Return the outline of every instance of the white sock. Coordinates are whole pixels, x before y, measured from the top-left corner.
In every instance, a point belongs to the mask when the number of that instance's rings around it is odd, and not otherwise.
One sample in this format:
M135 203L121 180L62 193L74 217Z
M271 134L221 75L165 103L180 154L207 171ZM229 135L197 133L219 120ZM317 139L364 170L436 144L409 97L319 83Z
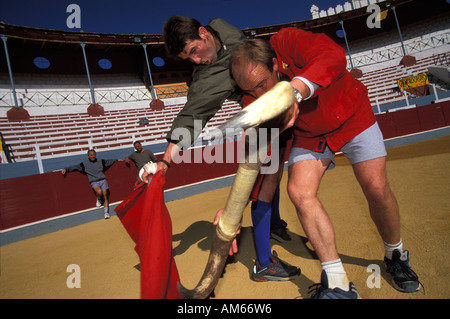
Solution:
M385 256L390 260L392 260L392 255L394 250L399 250L400 252L404 251L402 250L403 246L402 239L400 239L400 242L394 245L383 242L384 244L385 252Z
M337 259L332 261L321 263L322 267L322 271L323 269L327 275L329 287L331 289L338 287L345 291L349 291L349 281L345 271L342 264L341 259Z

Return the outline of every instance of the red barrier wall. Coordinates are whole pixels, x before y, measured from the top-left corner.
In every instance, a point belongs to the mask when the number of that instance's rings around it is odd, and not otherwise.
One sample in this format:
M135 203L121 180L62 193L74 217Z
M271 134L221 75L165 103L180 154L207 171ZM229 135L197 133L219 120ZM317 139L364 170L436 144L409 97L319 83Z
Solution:
M0 229L5 229L36 221L53 217L89 208L95 207L96 197L93 192L85 175L77 172L68 173L65 178L60 172L52 172L50 173L41 174L2 180L0 182L0 197L1 225ZM109 184L111 193L110 200L112 202L118 201L124 199L133 189L134 180L136 169L134 166L128 167L122 162L116 162L106 173L107 180Z
M95 207L96 198L85 175L77 172L67 173L65 178L60 171L10 179L0 180L0 230L6 229L45 219ZM176 187L236 173L237 167L237 143L228 144L232 147L235 161L231 163L214 163L208 164L204 162L200 163L180 164L173 163L166 176L166 182L165 189ZM105 174L109 186L111 203L123 200L132 193L138 172L133 164L128 166L123 162L116 162ZM193 152L210 152L211 147L190 149L184 156L194 158ZM227 153L227 147L223 146L224 159ZM197 153L197 158L203 158L202 153Z
M450 125L450 101L446 101L444 102L436 103L409 109L394 111L376 115L377 120L384 137L386 139L434 129Z
M392 116L397 133L396 136L401 136L416 133L420 131L420 124L416 107L411 109L407 109L399 111L391 112Z
M392 113L386 113L382 114L378 114L376 115L377 121L381 131L382 131L384 139L392 138L393 137L397 136L397 131L394 120L392 116Z
M417 109L420 126L422 130L429 130L445 126L445 121L444 116L441 105L431 105L426 107L420 108Z
M65 178L58 172L48 173L4 180L0 180L0 230L6 229L49 218L95 207L96 198L89 184L86 176L76 172L67 174ZM377 115L377 119L385 139L419 132L450 125L450 101L447 101L417 108L395 111ZM173 164L166 176L165 190L172 188L223 176L234 174L238 168L237 158L239 143L233 143L232 148L234 159L233 163L190 163ZM123 200L132 192L137 174L135 166L127 167L124 162L116 162L106 173L107 180L110 188L110 202L115 202ZM187 156L194 160L196 152L210 152L211 146L187 151ZM223 146L223 158L226 159L227 147ZM204 158L201 153L197 153L197 158Z
M444 116L444 118L446 125L450 125L450 101L445 101L447 102L437 103L436 104L441 106Z

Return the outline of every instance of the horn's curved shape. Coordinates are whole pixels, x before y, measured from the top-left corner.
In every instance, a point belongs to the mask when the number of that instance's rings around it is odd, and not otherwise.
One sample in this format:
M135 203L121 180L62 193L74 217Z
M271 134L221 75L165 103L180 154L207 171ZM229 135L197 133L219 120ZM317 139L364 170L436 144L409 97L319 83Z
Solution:
M205 270L197 286L192 290L187 289L178 282L178 289L182 297L188 299L198 299L207 298L211 293L215 287L222 272L226 261L230 246L237 233L245 208L249 202L250 195L267 151L268 142L264 143L258 143L258 148L252 152L258 152L258 154L251 153L246 140L245 155L245 161L239 165L238 170L223 212L218 222L209 257ZM240 120L239 124L243 123L249 127L257 126L280 115L288 109L294 104L294 94L292 86L287 82L279 82L276 86L246 108L244 110L250 109L244 114L238 116ZM265 156L257 156L261 154Z
M231 243L235 237L240 225L244 210L248 203L252 189L257 177L262 163L258 159L258 163L250 163L247 161L239 165L238 170L223 212L220 218L213 241L208 260L205 270L197 286L192 290L188 290L178 283L178 289L181 296L185 299L203 299L208 297L215 287L223 271Z
M256 127L282 114L290 108L295 102L294 90L288 81L281 81L259 98L236 114L223 124L204 135L202 139L209 140L216 138L221 138L227 134L233 133L233 131L238 131L245 130L252 127Z

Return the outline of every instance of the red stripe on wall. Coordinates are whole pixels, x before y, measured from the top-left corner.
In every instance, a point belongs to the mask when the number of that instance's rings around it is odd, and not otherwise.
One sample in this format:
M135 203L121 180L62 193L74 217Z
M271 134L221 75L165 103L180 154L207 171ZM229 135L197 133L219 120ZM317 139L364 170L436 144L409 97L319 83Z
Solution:
M96 198L89 184L86 176L76 172L70 173L64 178L60 172L52 172L43 174L0 180L0 230L2 230L45 219L95 207ZM208 147L188 150L183 156L191 159L191 163L173 163L166 176L165 190L235 173L238 167L237 158L239 144L234 142L231 149L224 145L222 156L224 163L214 161L210 164L204 161L206 154L217 155ZM419 132L450 125L450 101L446 101L416 108L396 111L376 115L385 139ZM116 162L106 173L107 180L110 188L110 202L117 202L123 200L132 193L137 174L136 168L132 164L129 168L124 162ZM227 150L233 152L234 163L226 163ZM194 163L196 157L203 160L199 163Z

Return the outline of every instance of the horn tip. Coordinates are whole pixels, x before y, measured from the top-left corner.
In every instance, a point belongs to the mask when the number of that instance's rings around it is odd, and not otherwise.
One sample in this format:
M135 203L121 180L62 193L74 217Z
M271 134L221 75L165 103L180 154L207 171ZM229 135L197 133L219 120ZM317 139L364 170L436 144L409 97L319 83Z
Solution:
M183 299L206 299L212 296L214 292L208 292L208 290L196 288L191 290L186 288L179 282L177 284L177 288L180 295Z
M183 299L192 299L196 298L194 296L195 291L193 290L186 289L179 281L177 284L177 288L180 295Z

